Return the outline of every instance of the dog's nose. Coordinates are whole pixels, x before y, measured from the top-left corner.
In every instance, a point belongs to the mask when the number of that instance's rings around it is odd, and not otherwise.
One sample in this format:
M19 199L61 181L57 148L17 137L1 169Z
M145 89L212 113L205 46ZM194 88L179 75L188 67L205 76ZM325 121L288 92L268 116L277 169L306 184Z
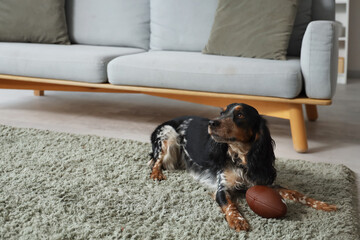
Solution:
M209 122L209 126L214 127L216 127L220 125L220 121L216 120L210 120Z

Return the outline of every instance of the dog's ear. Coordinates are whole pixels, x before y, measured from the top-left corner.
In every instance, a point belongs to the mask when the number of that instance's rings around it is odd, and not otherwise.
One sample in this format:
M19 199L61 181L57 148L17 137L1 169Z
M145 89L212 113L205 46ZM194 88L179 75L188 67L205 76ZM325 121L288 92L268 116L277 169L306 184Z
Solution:
M274 142L270 135L270 132L266 124L266 120L260 117L260 121L256 132L254 141L247 155L247 164L248 168L247 175L251 181L259 185L268 185L272 184L276 177L276 170L274 166L275 159L274 150Z

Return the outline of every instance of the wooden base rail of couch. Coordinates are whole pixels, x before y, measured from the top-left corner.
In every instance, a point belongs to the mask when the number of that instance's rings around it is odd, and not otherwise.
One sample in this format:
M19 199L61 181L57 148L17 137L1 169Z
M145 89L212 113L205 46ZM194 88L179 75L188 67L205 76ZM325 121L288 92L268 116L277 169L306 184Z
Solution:
M298 152L302 153L307 152L308 148L305 123L303 112L303 105L305 105L307 116L310 121L314 121L318 118L317 105L331 105L331 99L312 99L305 97L301 97L290 99L271 97L256 96L207 92L149 87L117 85L112 85L108 83L90 83L73 81L50 79L28 77L8 75L0 75L0 89L23 89L34 90L35 96L43 96L45 90L58 91L102 92L123 93L139 93L154 96L178 100L207 105L219 107L223 107L234 102L242 102L253 106L258 110L260 114L268 116L286 119L290 120L290 126L294 149Z

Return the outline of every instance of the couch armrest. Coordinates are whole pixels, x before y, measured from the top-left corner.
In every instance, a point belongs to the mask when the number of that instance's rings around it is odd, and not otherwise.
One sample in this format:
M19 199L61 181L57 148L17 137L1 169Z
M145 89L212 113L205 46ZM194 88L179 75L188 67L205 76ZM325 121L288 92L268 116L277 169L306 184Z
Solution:
M333 21L312 21L307 28L302 43L301 54L301 58L300 60L302 73L304 78L305 90L306 95L311 98L327 99L331 99L335 92L337 80L338 60L338 38L339 32L337 23Z

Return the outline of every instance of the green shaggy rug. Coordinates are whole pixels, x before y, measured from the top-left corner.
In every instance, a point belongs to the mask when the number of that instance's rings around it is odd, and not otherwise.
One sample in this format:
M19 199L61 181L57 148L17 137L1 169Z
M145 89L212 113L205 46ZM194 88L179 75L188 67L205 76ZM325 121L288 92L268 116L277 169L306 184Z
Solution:
M148 143L91 136L85 136L30 129L14 128L0 125L0 239L7 239L235 239L337 239L346 240L359 239L357 218L355 181L353 172L343 165L317 164L299 160L277 159L278 176L277 183L296 189L318 199L337 205L339 210L335 212L317 211L300 204L288 202L288 213L284 219L264 219L254 214L248 207L244 198L239 198L239 208L251 225L251 231L238 233L229 229L217 205L212 199L209 191L184 172L166 172L168 180L160 182L155 182L149 179L150 170L146 165L150 148Z

